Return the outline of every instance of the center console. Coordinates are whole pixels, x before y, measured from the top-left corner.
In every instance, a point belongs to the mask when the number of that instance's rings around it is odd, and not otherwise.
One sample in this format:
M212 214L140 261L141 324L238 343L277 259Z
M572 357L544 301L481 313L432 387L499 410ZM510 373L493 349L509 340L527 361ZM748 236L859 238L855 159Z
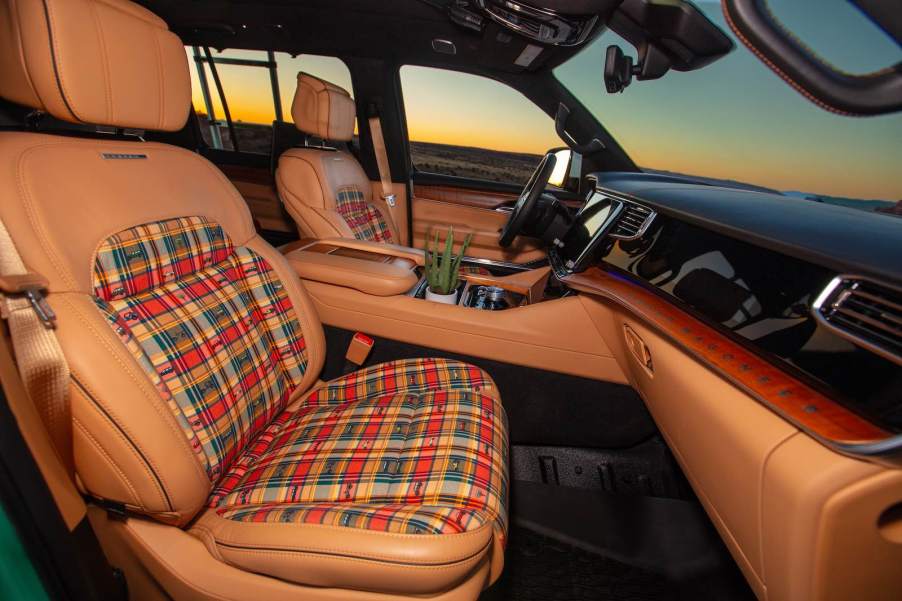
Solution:
M374 296L404 295L417 299L425 299L427 284L423 269L424 257L422 251L398 246L343 239L303 240L282 249L285 256L302 279L347 287ZM462 272L457 298L456 306L479 310L498 311L521 307L544 300L542 293L548 277L548 268L514 273L506 276L496 276L486 273Z
M464 273L456 305L451 305L425 300L424 253L418 249L346 239L326 239L295 242L281 250L302 281L322 322L339 328L461 354L590 378L622 383L627 379L605 344L579 297L575 295L559 298L546 296L546 287L551 271L547 266L500 275Z

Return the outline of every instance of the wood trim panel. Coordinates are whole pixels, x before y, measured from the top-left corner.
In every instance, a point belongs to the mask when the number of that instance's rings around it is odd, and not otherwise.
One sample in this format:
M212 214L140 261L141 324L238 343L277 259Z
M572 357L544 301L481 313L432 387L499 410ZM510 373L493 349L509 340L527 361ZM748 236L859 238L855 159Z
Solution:
M482 190L470 188L436 185L428 185L420 184L413 187L413 197L488 210L494 210L506 204L512 206L518 198L518 194L503 192ZM572 209L580 209L584 203L584 199L576 200L567 199L560 201Z
M493 210L507 203L514 203L518 198L517 194L477 190L476 189L434 185L414 185L413 196L426 199L488 210Z
M268 167L255 167L243 165L225 164L221 164L216 166L225 174L227 178L233 181L240 181L262 185L275 186L273 175Z
M302 249L308 252L341 256L362 260L397 265L407 269L412 269L417 266L416 262L406 257L401 257L387 253L372 252L367 250L320 242L314 239L303 239L283 246L279 249L284 255L295 250Z
M825 442L843 446L869 445L891 438L892 434L875 425L788 373L780 367L756 354L664 299L623 277L593 267L581 273L568 275L561 280L571 288L616 302L665 335L694 357L777 413L803 430Z

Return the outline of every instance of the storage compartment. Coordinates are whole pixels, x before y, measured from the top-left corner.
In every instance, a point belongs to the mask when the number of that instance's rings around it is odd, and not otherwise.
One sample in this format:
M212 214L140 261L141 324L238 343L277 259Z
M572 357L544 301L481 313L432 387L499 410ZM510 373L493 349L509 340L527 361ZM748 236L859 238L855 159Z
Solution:
M376 296L386 296L403 295L417 285L418 278L415 268L416 264L408 258L377 254L357 249L323 245L318 244L313 247L289 251L285 256L301 279L320 282L354 289L364 293ZM327 247L326 252L315 247Z

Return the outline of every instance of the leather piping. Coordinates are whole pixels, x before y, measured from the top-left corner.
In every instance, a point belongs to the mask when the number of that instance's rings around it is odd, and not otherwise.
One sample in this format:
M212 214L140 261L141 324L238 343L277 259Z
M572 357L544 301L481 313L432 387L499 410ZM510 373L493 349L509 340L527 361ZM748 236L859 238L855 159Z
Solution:
M309 555L317 555L371 562L413 567L424 567L447 566L468 562L484 554L492 543L492 537L477 551L465 557L451 561L425 562L413 562L397 560L370 558L358 555L316 550L291 549L272 547L240 545L213 540L216 545L240 551L244 550L251 551L260 551L282 553L297 553Z
M72 380L86 398L90 399L94 405L107 419L112 424L119 430L123 437L142 460L146 468L154 477L160 490L163 494L167 505L168 511L174 511L170 498L162 481L139 447L138 448L127 434L122 429L119 425L83 384L82 384L74 374L70 376Z
M85 123L75 112L69 102L63 88L58 68L53 34L52 23L50 16L47 0L42 0L48 33L48 38L54 75L60 95L67 109L74 118L80 122Z

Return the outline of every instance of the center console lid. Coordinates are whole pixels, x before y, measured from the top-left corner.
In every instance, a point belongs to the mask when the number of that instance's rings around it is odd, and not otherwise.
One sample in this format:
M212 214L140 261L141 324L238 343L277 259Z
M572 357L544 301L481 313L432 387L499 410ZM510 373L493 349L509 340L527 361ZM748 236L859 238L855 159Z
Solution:
M415 268L423 262L421 251L398 246L337 238L312 241L300 241L282 249L285 256L300 278L354 289L375 296L392 296L406 293L417 284L418 278Z

